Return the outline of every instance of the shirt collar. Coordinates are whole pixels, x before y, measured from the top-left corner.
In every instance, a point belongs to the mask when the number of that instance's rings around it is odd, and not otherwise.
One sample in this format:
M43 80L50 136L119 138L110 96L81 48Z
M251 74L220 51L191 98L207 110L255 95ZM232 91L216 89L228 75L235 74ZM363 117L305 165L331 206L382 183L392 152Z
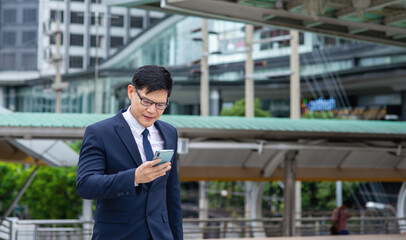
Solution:
M131 114L130 112L131 106L129 106L127 110L123 113L123 117L125 118L131 129L133 129L136 133L138 135L142 135L142 134L145 129L145 127L140 124ZM153 124L152 126L147 128L149 130L149 134L151 134L151 132L155 130L155 126Z

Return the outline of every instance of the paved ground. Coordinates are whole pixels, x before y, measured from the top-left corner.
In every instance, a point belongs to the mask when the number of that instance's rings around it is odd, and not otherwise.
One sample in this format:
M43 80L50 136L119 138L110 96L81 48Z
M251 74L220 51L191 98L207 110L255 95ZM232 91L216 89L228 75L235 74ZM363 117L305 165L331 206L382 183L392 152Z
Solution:
M406 240L406 235L350 235L348 236L317 236L295 237L283 237L261 238L228 238L225 240L311 240L363 240ZM215 239L218 240L220 239Z

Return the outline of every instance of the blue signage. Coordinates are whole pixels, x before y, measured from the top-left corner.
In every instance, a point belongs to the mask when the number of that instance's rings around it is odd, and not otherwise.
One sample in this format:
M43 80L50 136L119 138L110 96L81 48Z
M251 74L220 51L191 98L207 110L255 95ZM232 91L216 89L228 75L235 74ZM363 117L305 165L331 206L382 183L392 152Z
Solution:
M319 111L327 111L332 110L336 108L336 103L334 99L332 98L326 99L320 98L316 100L311 100L307 105L308 108L310 112Z

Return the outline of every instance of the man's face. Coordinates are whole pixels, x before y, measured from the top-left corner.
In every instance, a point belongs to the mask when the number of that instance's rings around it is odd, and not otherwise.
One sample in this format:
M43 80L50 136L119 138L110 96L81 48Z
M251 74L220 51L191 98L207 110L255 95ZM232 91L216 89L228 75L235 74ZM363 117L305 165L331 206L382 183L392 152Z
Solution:
M131 102L131 109L130 114L136 119L138 123L145 127L149 127L153 125L160 117L163 114L164 110L157 109L155 103L148 107L141 104L141 100L136 91L134 86L130 84L128 87L128 96ZM156 103L166 103L168 96L168 90L159 90L151 92L147 94L146 92L146 88L142 89L137 89L140 96L144 99L144 98Z

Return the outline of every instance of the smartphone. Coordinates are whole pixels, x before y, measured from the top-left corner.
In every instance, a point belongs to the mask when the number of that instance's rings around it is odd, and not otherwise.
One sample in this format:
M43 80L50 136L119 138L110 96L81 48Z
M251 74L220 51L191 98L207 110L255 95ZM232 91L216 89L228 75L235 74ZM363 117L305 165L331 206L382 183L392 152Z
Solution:
M161 162L153 166L156 166L163 163L168 162L169 162L172 158L174 151L173 149L165 149L163 150L157 150L154 155L153 160L156 159L161 158L162 160Z

